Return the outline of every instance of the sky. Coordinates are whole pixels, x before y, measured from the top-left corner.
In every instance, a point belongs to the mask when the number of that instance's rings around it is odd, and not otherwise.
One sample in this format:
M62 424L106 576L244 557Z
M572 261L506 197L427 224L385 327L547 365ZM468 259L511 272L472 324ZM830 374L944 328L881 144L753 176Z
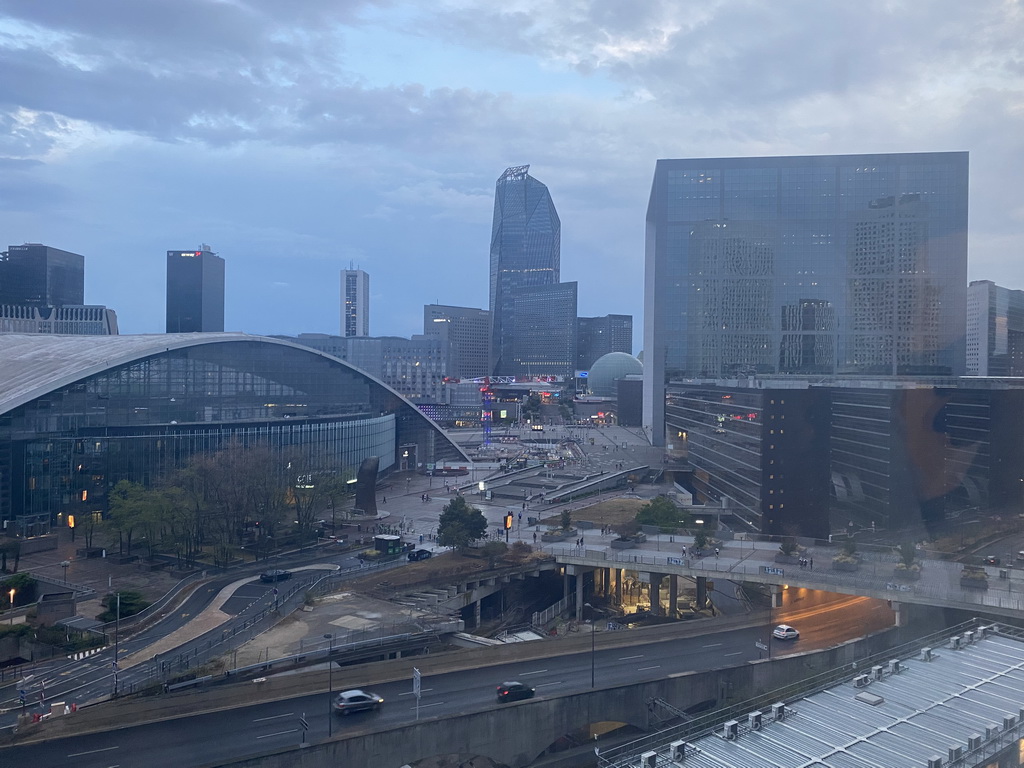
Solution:
M637 354L642 336L644 217L657 158L969 150L971 168L970 277L1024 290L1024 4L1019 0L749 0L432 0L46 0L1 0L0 5L0 246L37 241L86 256L86 302L115 308L122 333L164 332L165 251L208 245L226 260L226 329L265 334L339 333L339 272L353 264L371 274L371 335L409 335L421 332L424 303L487 307L488 257L495 181L507 166L530 164L530 174L548 186L562 223L561 280L579 282L579 315L633 314Z

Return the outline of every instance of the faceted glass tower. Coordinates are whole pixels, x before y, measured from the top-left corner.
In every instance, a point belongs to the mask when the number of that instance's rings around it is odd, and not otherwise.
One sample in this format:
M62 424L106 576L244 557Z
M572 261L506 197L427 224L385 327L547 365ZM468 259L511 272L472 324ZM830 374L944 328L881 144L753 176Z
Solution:
M497 181L490 251L489 309L491 313L491 372L495 375L515 375L514 348L514 304L518 295L533 288L558 284L560 274L560 221L546 186L529 175L529 165L508 168Z
M953 376L964 374L967 250L968 156L965 152L673 160L658 160L647 215L645 295L645 426L660 434L666 379L688 377L715 379L768 375L825 376Z
M224 332L225 262L204 244L196 251L167 251L166 316L166 333Z

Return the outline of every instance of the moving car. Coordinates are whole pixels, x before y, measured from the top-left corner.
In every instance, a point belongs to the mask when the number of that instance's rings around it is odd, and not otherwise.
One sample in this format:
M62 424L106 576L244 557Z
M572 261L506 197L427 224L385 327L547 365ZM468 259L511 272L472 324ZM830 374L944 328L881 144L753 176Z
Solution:
M782 624L776 627L773 632L773 637L777 639L786 640L794 640L799 639L799 631L790 625Z
M357 689L340 692L335 699L333 706L335 712L345 715L355 712L369 710L377 710L383 702L383 698L373 693Z
M289 579L292 577L292 572L285 570L270 570L260 574L260 581L264 583L272 583Z
M425 549L420 549L409 552L408 557L408 561L416 561L428 559L432 556L432 551Z
M1018 551L1016 556L1016 560L1020 561L1024 561L1024 550L1019 550L1021 551Z
M515 681L504 682L497 686L497 699L501 703L532 698L535 693L535 689L523 683Z
M1000 557L993 555L987 555L984 560L985 564L990 565L996 566L1000 565Z

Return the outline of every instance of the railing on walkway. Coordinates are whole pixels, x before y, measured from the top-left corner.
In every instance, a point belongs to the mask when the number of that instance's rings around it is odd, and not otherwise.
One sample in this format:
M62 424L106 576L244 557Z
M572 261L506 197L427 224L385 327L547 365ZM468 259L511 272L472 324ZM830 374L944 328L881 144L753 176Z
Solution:
M565 611L574 606L575 602L575 595L573 592L548 608L542 611L532 613L531 624L536 627L542 627Z

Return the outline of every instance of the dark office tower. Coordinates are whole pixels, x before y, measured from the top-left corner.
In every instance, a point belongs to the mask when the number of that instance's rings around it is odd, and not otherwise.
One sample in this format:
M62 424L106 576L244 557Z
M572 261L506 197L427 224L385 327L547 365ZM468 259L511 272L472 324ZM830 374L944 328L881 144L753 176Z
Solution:
M456 379L484 377L489 374L490 313L484 309L442 305L424 305L423 335L439 338L446 361L445 371L450 378Z
M40 244L9 245L7 252L0 254L0 305L19 305L53 307L84 304L84 256Z
M514 305L516 297L526 290L558 283L560 274L560 221L546 186L529 175L529 165L508 168L497 181L490 251L489 309L491 313L491 372L496 375L514 375L513 346Z
M166 322L166 333L224 332L225 261L213 253L208 245L202 244L199 250L185 251L167 251Z
M666 380L688 377L727 378L789 374L885 376L962 375L965 369L965 316L967 276L968 152L755 158L658 160L647 215L644 342L645 363L644 422L660 445Z
M525 376L573 376L577 357L577 282L569 282L527 289L516 295L513 308L512 345L513 365L508 375Z
M632 315L608 315L601 317L579 317L577 323L577 370L588 371L594 362L606 354L613 352L624 352L632 355Z
M369 337L369 277L367 272L353 267L341 272L341 335L345 337Z

